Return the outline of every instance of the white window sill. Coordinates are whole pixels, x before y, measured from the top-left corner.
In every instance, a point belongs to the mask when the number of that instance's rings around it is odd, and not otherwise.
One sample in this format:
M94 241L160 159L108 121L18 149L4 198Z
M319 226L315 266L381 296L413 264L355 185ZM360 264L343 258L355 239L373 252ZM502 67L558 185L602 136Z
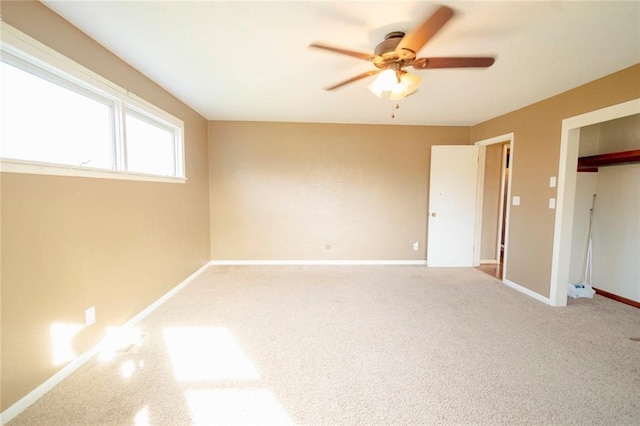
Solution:
M5 159L0 159L0 172L5 173L11 173L34 174L60 176L111 179L172 183L186 183L187 178L155 175L115 170L100 169L67 165L34 162Z

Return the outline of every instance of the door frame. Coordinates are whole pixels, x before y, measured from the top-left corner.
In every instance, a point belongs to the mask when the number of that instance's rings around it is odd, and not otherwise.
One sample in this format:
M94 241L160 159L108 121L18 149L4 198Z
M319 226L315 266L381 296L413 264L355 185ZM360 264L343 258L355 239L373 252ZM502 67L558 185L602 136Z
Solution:
M474 142L479 148L478 183L478 187L476 205L476 223L474 241L475 239L474 262L475 266L480 265L480 253L482 229L482 218L484 187L484 178L486 158L486 146L502 143L508 146L510 150L508 167L510 171L510 182L507 188L507 200L511 200L511 194L513 169L514 147L515 138L513 132ZM504 281L507 273L508 253L509 231L510 209L511 202L507 202L504 220L505 228L504 250L502 280ZM504 197L504 189L505 185L503 172L501 179L501 199L500 204L502 204ZM498 215L502 216L502 207ZM497 253L497 260L499 260L499 253Z
M497 236L496 249L496 259L498 263L500 263L502 244L503 243L502 239L503 227L506 233L506 218L505 209L509 203L507 203L508 199L506 196L510 184L511 172L509 168L508 160L510 157L510 143L504 143L502 151L501 172L500 194L498 220L499 227ZM508 175L504 174L506 170L510 171Z
M577 165L580 137L580 128L599 123L640 113L640 98L586 113L562 120L561 140L557 195L553 244L549 302L553 306L567 306L567 284L569 284L569 276L574 210L575 194L577 174Z

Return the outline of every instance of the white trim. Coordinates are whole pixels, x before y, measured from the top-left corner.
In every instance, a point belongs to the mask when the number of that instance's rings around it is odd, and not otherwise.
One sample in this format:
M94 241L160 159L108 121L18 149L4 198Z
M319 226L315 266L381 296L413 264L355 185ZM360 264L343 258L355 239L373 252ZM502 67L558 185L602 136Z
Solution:
M187 178L181 177L163 176L116 170L100 169L59 164L55 164L21 160L15 160L4 158L0 158L0 172L7 173L17 173L47 175L59 176L78 177L101 178L106 179L129 180L172 183L186 183Z
M484 264L497 264L499 263L496 259L493 259L489 260L481 260L479 261L481 265Z
M514 133L512 132L510 133L509 133L494 137L478 141L473 144L475 145L482 146L486 146L505 142L510 141L512 142L514 138Z
M507 189L507 200L511 200L511 192L513 184L512 175L513 177L513 163L515 143L515 134L513 132L501 135L475 142L474 144L480 146L486 146L501 143L508 143L510 151L508 169L509 167L510 180ZM508 252L509 232L510 210L510 203L507 203L504 221L505 221L505 232L504 253L502 269L502 276L507 277ZM480 228L479 232L476 233L476 236L481 235L481 227L482 221L480 220L479 224ZM476 213L482 218L482 209ZM481 243L480 238L476 242L478 248ZM502 215L502 207L500 210L500 215ZM496 263L498 260L499 252L497 255Z
M484 187L486 163L486 146L475 144L478 148L477 180L476 193L476 211L474 229L474 235L473 266L479 266L481 262L480 260L482 244L481 243L484 200Z
M124 324L121 328L128 328L134 325L154 311L181 290L189 284L207 269L209 265L206 263L188 277L155 301Z
M503 279L503 283L508 286L526 295L546 304L549 305L551 304L549 298L543 296L533 291L507 279Z
M5 410L0 415L0 424L4 425L13 419L74 372L88 361L94 356L99 353L102 342L101 342L76 358L44 382Z
M550 304L554 306L566 306L567 300L567 285L569 281L569 275L574 209L577 163L580 135L580 128L586 126L636 114L640 114L640 98L565 119L562 122L558 183L553 245L552 264L550 282Z
M74 372L92 358L100 352L107 342L105 338L103 340L76 358L48 379L19 400L5 410L0 415L0 425L5 425ZM191 282L210 266L205 264L179 284L151 304L120 327L122 329L130 328L152 312L172 297Z
M426 260L211 260L208 265L217 266L258 265L288 266L297 265L343 265L347 266L354 265L401 265L426 266Z
M504 144L501 161L501 173L500 188L499 211L498 223L500 227L498 230L498 234L496 244L496 260L498 263L501 257L502 241L501 237L503 224L505 224L506 229L505 216L505 191L508 183L510 186L511 172L509 168L508 169L507 159L510 154L510 144ZM508 181L506 176L508 173Z

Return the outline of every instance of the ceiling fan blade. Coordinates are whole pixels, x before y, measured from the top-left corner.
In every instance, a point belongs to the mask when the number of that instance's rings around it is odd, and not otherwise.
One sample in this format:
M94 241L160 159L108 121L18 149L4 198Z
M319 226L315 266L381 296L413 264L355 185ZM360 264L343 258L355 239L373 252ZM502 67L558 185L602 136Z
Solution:
M341 82L329 87L326 87L325 90L329 91L338 88L356 81L376 74L382 71L382 70L377 69L375 70L371 70L364 73L358 75L347 80Z
M422 48L442 27L453 15L453 10L446 6L440 6L430 17L419 26L404 36L395 49L396 54L401 58L414 57Z
M413 61L412 66L416 69L450 68L482 67L490 67L495 61L495 59L490 57L440 57L438 58L419 58Z
M317 43L313 43L308 46L312 47L330 51L337 53L346 55L366 60L373 60L374 55L345 49L329 46Z

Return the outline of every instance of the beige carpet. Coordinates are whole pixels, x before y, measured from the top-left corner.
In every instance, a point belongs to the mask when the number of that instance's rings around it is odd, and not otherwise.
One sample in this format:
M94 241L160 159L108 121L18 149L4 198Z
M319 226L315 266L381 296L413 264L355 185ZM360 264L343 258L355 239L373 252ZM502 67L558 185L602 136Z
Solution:
M434 269L406 266L238 266L211 268L139 324L141 343L115 352L111 357L95 358L12 421L10 425L94 425L287 424L347 425L426 424L627 424L640 425L640 343L629 339L640 336L640 310L602 298L571 300L567 308L552 308L519 293L475 269Z

